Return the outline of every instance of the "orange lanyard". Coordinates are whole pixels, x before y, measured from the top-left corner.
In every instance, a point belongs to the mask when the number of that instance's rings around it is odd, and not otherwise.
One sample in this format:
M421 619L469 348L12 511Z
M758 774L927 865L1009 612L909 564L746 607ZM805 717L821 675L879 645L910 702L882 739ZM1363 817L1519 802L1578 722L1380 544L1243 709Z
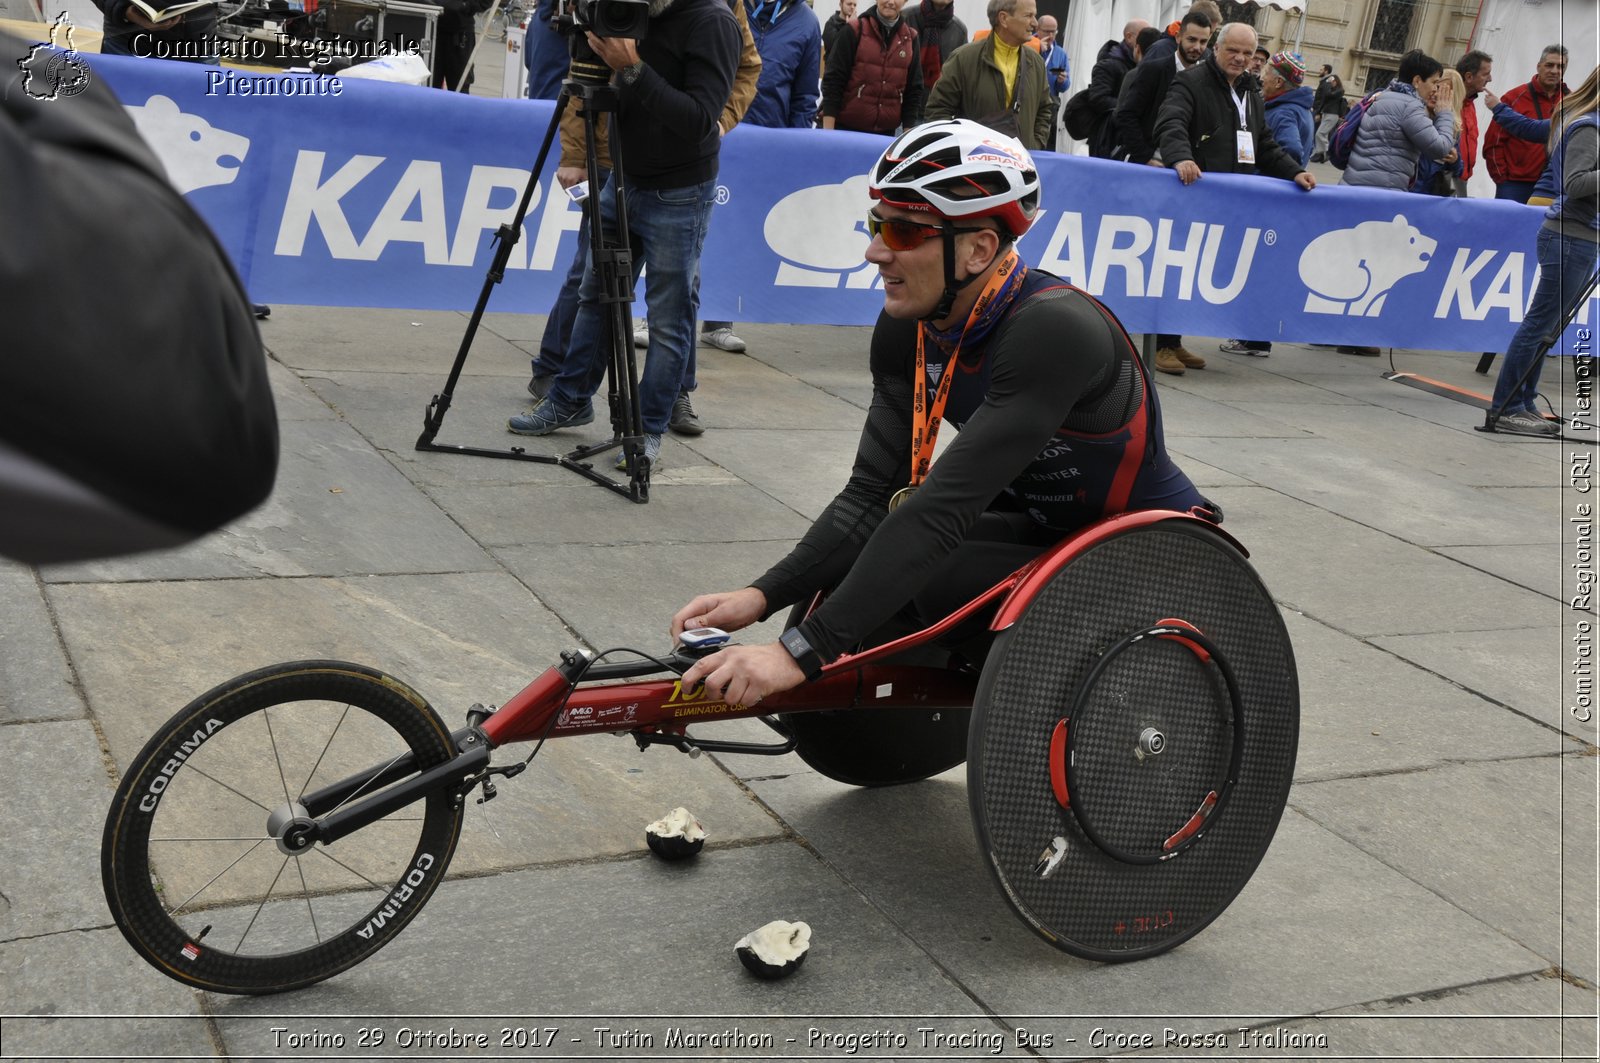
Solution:
M911 484L893 494L889 503L889 510L897 508L918 488L928 474L943 414L954 377L961 346L972 325L982 316L1016 269L1027 270L1025 265L1019 266L1018 252L1013 248L1002 261L983 289L963 327L960 339L948 359L936 387L930 408L927 392L925 345L926 324L920 324L918 329L913 414Z

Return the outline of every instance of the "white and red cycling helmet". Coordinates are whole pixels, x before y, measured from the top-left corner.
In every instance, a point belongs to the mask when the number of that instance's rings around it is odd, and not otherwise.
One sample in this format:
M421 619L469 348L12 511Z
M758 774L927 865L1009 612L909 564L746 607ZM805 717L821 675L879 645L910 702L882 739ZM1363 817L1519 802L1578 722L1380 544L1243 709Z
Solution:
M1038 212L1040 197L1039 174L1029 153L1018 140L965 118L927 122L903 133L886 150L872 169L870 188L871 198L901 209L926 212L951 220L993 217L1011 238L1018 238L1027 231Z

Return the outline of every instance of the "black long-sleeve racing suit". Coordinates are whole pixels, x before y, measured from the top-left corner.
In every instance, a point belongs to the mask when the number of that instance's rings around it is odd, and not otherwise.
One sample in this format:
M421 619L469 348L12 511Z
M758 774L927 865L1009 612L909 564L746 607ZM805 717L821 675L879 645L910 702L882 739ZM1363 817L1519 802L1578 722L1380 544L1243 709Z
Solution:
M908 484L917 322L880 317L872 341L873 396L850 479L788 556L752 584L766 596L769 613L833 587L825 601L799 626L825 662L863 641L910 602L924 624L956 607L1075 529L1120 511L1156 508L1186 509L1206 502L1165 451L1156 394L1126 332L1111 314L1088 295L1047 274L1031 269L986 336L966 338L959 351L944 420L960 430L914 495L892 513L886 508L891 495ZM930 342L927 369L930 396L944 367Z

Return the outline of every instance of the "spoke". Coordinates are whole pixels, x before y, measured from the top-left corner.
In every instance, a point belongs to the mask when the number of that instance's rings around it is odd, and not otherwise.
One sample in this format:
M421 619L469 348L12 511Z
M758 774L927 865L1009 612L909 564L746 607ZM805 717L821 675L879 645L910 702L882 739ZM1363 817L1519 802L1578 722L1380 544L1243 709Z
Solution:
M230 864L219 872L181 903L175 907L168 910L169 916L175 915L235 866L262 844L267 839L260 839Z
M332 809L328 813L324 814L324 818L343 807L357 797L361 795L363 791L392 766L407 755L407 751L397 755L371 775L368 780Z
M305 794L321 763L349 712L351 707L346 703L332 732L312 767L310 772L298 792L302 798Z
M187 770L195 773L261 809L270 813L272 809L198 767L190 760L183 765Z
M262 716L266 726L273 752L275 764L278 770L286 804L292 804L293 800L290 796L286 778L284 772L281 754L277 746L270 718L270 707L262 709Z
M151 843L160 842L252 842L259 843L270 839L258 836L254 837L165 837L148 839Z
M242 950L245 940L268 901L280 878L284 869L288 864L290 857L286 856L267 891L244 930L234 951L237 952Z
M311 851L319 853L340 867L367 882L375 888L381 890L386 890L390 888L374 881L348 865L327 853L326 849L320 847Z
M296 855L295 860L297 871L302 884L302 891L315 936L319 944L322 941L314 910L310 891L305 879L304 869L300 859Z

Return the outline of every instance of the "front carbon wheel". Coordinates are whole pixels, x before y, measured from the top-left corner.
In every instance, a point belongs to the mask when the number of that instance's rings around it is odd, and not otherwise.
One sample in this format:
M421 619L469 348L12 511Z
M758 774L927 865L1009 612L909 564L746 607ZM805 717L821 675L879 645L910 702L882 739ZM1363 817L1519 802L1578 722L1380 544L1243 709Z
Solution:
M450 735L436 713L411 688L375 670L340 662L310 661L276 665L232 679L200 697L170 720L130 764L113 800L102 842L102 880L110 911L125 937L148 962L172 978L202 989L232 993L272 993L308 986L349 968L382 947L414 917L442 879L461 830L462 812L451 793L440 790L332 843L299 848L292 839L297 826L453 757ZM342 799L316 796L334 783L345 783Z

